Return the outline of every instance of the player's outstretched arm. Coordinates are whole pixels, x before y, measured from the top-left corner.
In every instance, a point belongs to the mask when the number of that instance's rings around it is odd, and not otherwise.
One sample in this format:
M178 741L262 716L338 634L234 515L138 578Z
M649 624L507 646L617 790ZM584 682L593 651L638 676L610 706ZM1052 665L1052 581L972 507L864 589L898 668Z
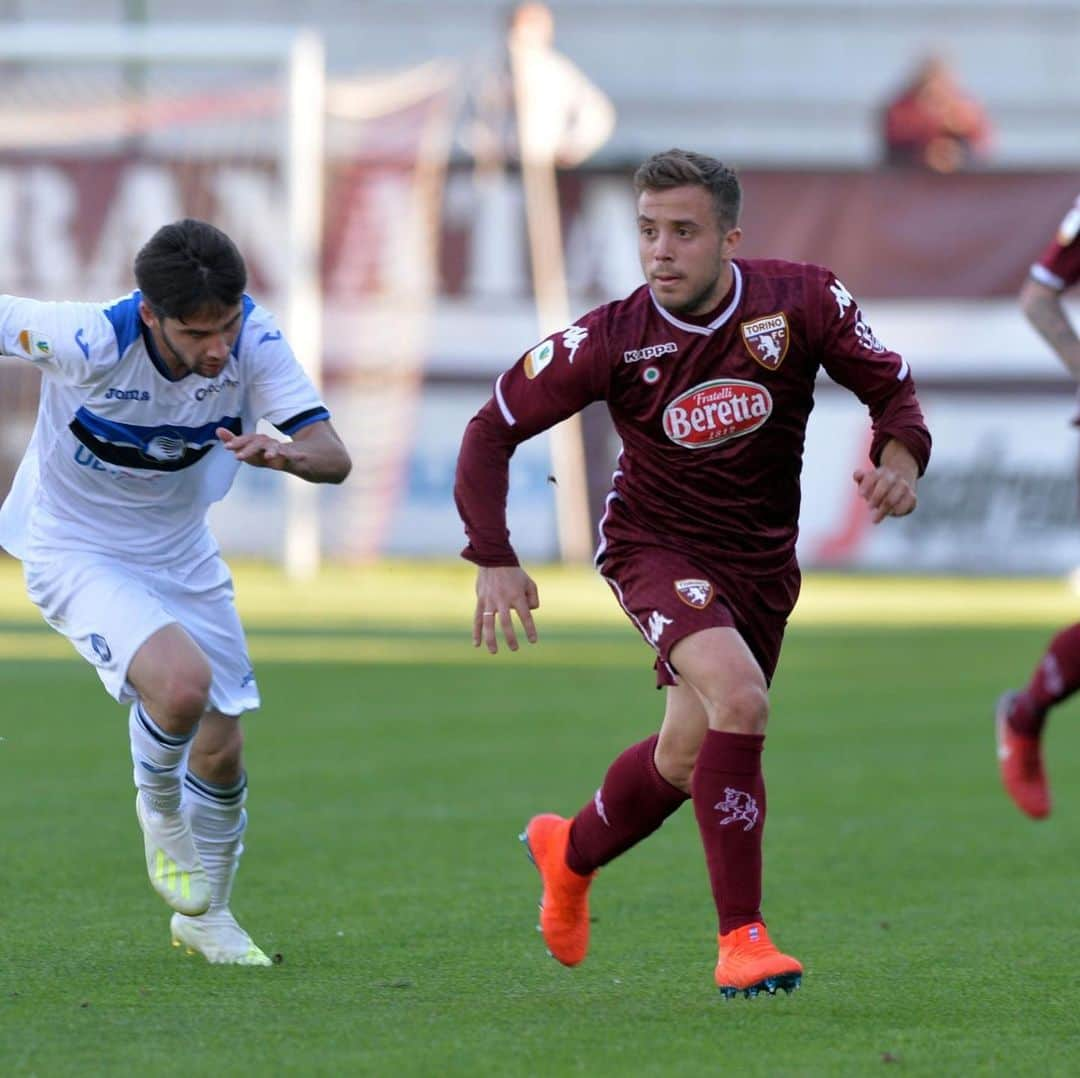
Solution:
M341 483L347 476L351 468L351 460L347 450L329 420L323 420L298 430L291 441L280 441L264 434L256 433L236 435L224 428L217 428L216 434L225 447L235 455L237 460L255 467L263 467L290 473L311 482Z
M1063 306L1061 293L1045 284L1029 277L1022 286L1019 296L1020 307L1030 323L1051 348L1076 380L1080 382L1080 340Z
M473 626L473 645L478 648L482 642L492 655L498 651L496 625L500 626L507 645L514 652L519 647L513 624L511 612L515 612L530 643L535 643L538 637L531 613L540 606L536 583L518 566L479 567L476 584L477 601Z
M902 442L894 438L887 442L880 456L880 463L876 468L856 469L853 475L861 497L867 502L873 514L873 523L877 524L889 516L898 517L905 516L914 510L917 502L915 489L919 471L915 458Z

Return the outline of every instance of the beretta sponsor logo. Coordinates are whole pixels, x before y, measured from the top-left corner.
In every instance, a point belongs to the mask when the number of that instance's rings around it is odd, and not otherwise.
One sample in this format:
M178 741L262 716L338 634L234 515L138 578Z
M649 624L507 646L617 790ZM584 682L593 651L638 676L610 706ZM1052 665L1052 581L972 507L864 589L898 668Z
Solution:
M663 415L663 428L666 435L678 445L693 449L716 445L747 434L761 427L771 415L773 403L771 395L765 387L757 383L733 379L722 379L703 383L690 389L667 405Z

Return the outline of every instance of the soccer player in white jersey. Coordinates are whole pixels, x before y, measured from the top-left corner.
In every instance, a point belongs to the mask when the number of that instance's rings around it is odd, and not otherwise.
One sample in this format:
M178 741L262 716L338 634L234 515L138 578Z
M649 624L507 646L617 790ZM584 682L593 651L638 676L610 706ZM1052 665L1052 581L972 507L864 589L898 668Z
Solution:
M35 364L43 374L39 411L30 443L0 513L0 545L22 560L29 595L44 617L94 666L110 696L130 705L129 726L139 817L151 885L175 911L170 924L173 942L216 963L267 966L270 961L234 919L228 906L247 821L240 715L259 706L259 695L234 601L231 577L206 522L207 510L227 492L240 463L291 473L311 482L342 482L352 465L326 409L270 315L245 295L246 264L230 238L210 224L189 218L160 228L135 257L136 292L110 303L45 302L0 295L0 348ZM291 439L283 442L254 430L262 417Z

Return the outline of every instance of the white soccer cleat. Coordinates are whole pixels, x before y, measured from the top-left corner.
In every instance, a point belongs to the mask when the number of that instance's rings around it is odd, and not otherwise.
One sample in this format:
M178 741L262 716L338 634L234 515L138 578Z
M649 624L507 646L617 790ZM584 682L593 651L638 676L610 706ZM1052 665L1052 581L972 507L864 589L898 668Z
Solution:
M228 964L246 966L269 966L273 964L271 960L251 939L228 910L216 910L199 917L189 917L174 913L170 923L173 947L185 947L187 955L202 954L211 964Z
M195 847L189 824L180 812L170 813L157 812L144 805L141 795L137 795L136 812L143 834L148 875L152 886L171 908L183 914L194 916L204 913L210 907L211 897L210 884Z

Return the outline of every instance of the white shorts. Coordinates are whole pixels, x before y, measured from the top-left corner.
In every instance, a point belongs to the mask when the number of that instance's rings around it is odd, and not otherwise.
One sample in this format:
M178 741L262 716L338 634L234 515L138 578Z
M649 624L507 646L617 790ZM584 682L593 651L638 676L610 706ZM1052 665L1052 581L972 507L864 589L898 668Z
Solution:
M229 716L259 707L259 695L240 619L235 607L232 580L226 563L215 553L192 565L149 568L92 553L65 551L54 558L22 562L28 594L47 622L70 640L80 655L93 665L109 694L123 704L137 697L126 675L136 652L155 631L177 622L204 652L212 668L209 706Z

